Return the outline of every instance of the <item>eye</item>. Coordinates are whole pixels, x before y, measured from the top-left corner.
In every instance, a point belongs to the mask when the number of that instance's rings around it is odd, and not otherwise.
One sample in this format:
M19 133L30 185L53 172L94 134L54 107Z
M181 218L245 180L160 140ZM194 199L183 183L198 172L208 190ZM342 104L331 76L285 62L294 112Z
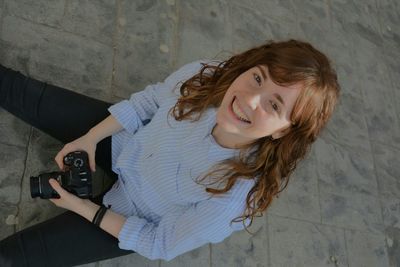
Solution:
M279 106L275 103L271 101L270 100L271 105L274 110L278 112L279 110Z
M253 75L254 79L258 84L260 87L262 82L262 81L260 76L258 74L254 73Z

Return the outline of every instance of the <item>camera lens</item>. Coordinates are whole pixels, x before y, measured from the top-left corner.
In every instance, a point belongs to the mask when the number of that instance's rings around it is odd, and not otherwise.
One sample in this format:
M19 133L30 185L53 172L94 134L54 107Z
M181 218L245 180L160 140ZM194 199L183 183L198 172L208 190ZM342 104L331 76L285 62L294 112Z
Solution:
M40 186L39 177L35 177L34 176L30 177L30 182L31 196L32 198L39 197L41 194Z
M60 180L63 175L63 173L57 172L51 172L47 173L43 173L39 175L37 176L39 177L30 177L30 181L31 193L32 198L39 197L43 199L47 199L52 198L59 197L58 193L55 191L49 183L49 179L52 178L58 179L56 177L60 176Z

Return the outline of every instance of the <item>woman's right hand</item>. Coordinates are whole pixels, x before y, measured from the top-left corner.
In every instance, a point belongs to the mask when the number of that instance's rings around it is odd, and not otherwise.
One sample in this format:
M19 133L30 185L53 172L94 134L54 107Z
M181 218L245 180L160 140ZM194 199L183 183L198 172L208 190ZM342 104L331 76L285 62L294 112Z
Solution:
M63 160L66 155L71 152L81 150L86 151L88 154L89 163L91 171L95 173L95 165L96 167L95 158L95 154L97 143L96 141L87 134L69 143L65 144L65 145L58 153L55 158L55 160L60 169L61 170L65 170L64 162Z

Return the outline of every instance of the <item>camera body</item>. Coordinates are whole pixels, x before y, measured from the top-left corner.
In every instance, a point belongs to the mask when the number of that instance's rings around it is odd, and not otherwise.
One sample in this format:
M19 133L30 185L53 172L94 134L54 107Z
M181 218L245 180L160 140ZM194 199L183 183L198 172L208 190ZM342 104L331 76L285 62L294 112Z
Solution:
M87 153L84 151L75 151L66 155L63 160L66 170L63 172L56 172L42 173L35 177L35 176L30 177L30 184L31 196L32 198L39 197L43 199L60 198L58 194L49 183L49 179L52 178L56 179L65 190L81 198L92 198L92 177Z

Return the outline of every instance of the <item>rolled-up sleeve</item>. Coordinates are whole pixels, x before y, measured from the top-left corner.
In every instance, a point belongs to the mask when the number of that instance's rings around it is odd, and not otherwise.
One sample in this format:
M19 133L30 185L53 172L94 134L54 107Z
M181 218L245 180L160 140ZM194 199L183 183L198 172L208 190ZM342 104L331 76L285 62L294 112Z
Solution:
M235 231L243 229L243 222L233 223L234 227L230 225L231 220L241 215L244 207L242 203L231 204L227 205L210 200L197 203L185 208L183 207L177 208L166 215L157 223L149 222L145 219L134 216L128 217L119 234L119 248L127 250L132 250L145 257L151 259L162 259L168 261L179 255L208 243L214 243L221 242Z
M164 82L160 82L155 84L149 85L143 90L132 94L129 99L123 100L109 107L108 110L129 133L133 134L141 127L147 124L151 120L163 101L165 99L172 94L172 90L180 83L188 79L197 73L198 73L202 66L201 63L208 62L205 60L200 60L185 65L166 78Z

